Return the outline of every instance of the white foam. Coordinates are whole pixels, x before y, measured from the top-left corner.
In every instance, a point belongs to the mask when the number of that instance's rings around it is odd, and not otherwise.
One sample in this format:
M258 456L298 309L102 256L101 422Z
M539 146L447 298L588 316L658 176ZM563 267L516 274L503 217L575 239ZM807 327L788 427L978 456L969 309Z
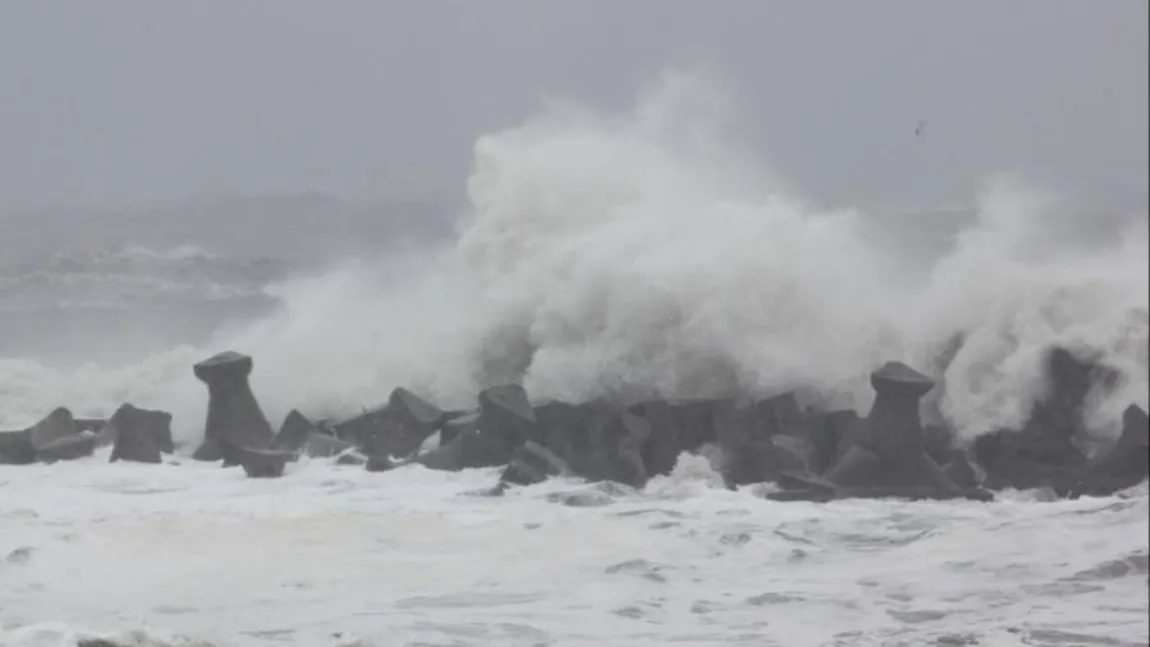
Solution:
M50 367L28 359L0 360L0 428L13 429L25 427L36 422L57 406L67 405L76 417L97 417L110 415L118 405L112 403L130 401L142 407L164 407L186 418L184 430L195 427L194 419L202 425L207 396L182 385L192 376L190 364L203 358L203 350L185 346L152 356L140 363L121 367L108 367L89 363L71 368ZM172 397L172 393L186 393L186 399Z
M671 477L657 479L642 493L612 495L603 507L569 507L548 501L548 494L592 488L563 480L511 491L502 498L468 496L494 481L493 470L446 474L413 467L379 475L314 459L291 466L282 480L247 480L240 470L202 464L162 465L106 464L106 454L77 462L0 471L0 624L0 646L74 645L76 635L137 636L140 645L300 646L442 644L713 645L933 644L939 636L975 633L984 645L1041 631L1065 631L1139 644L1147 641L1145 572L1091 579L1081 574L1106 562L1147 554L1148 497L1144 486L1124 497L1047 503L1009 497L995 504L852 501L827 505L773 503L720 488L699 458L685 460Z
M1119 245L1102 249L1084 249L1051 236L1052 217L1060 215L1042 203L1042 196L1018 189L1016 184L992 186L983 197L977 225L962 233L954 252L935 267L922 330L926 339L945 340L947 333L960 332L966 339L947 371L943 413L967 437L998 427L1015 427L1025 419L1031 402L1045 387L1041 373L1042 354L1053 345L1061 345L1086 356L1095 355L1104 363L1119 370L1124 378L1113 394L1098 401L1093 414L1095 427L1115 434L1120 427L1121 411L1132 402L1147 409L1147 240L1145 219L1131 221Z

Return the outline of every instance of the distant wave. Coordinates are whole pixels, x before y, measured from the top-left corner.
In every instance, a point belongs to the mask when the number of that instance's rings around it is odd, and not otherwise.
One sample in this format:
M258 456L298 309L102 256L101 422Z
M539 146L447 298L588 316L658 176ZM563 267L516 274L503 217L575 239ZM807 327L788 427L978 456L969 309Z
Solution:
M150 301L189 302L196 300L220 300L261 296L267 283L284 278L295 266L290 261L268 258L242 258L218 256L200 247L187 245L155 250L139 245L81 253L52 253L8 264L0 264L0 309L52 308L139 308Z
M193 245L180 245L169 249L155 250L139 246L128 246L119 254L127 259L156 260L178 261L189 260L209 260L217 258L215 255L200 247Z

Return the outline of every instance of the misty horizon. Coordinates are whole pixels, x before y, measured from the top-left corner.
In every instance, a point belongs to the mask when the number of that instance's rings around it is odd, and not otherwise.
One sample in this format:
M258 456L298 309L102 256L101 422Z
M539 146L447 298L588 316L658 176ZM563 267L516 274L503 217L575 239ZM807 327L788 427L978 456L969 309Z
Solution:
M831 206L933 206L969 203L990 176L1014 172L1089 204L1144 207L1147 193L1147 9L1144 2L1017 1L1010 4L879 1L865 4L732 3L705 8L690 2L538 5L510 0L473 5L445 3L348 3L160 4L125 1L94 5L9 3L0 8L0 213L14 209L163 206L222 196L273 196L315 192L362 204L391 200L462 202L478 137L515 127L556 97L609 111L627 104L668 69L691 67L706 71L727 90L732 134L800 194Z

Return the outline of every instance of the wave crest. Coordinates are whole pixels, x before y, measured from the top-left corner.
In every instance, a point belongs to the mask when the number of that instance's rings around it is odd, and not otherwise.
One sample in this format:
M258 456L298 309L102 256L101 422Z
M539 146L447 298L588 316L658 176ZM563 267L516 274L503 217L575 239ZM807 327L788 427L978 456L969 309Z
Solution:
M731 144L724 96L691 74L671 74L622 115L605 114L569 103L555 104L523 126L479 138L468 188L471 206L452 245L338 268L274 288L283 305L270 317L219 333L204 353L232 347L256 356L253 386L273 418L294 407L325 414L378 403L394 385L407 385L449 407L470 406L479 386L518 378L535 398L581 400L602 395L688 397L736 391L760 395L801 388L805 399L861 408L869 405L867 373L887 359L901 359L944 376L939 411L967 437L1019 421L1042 388L1040 354L1055 343L1098 355L1124 374L1119 390L1095 403L1094 420L1109 430L1129 401L1147 405L1147 237L1145 213L1119 223L1127 229L1107 241L1081 233L1119 226L1070 209L1010 178L994 179L970 213L915 217L821 208L802 201L749 153ZM159 403L178 413L202 407L203 396L185 364ZM44 383L36 396L46 411L70 393ZM199 430L201 413L176 419L187 435ZM964 340L947 366L938 359L956 335Z

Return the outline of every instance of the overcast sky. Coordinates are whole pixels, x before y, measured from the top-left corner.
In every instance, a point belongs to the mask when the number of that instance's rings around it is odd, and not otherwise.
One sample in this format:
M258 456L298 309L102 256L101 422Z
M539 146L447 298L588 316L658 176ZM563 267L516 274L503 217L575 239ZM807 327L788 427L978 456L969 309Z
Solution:
M1145 196L1147 180L1147 3L1143 0L712 0L456 0L372 0L52 1L0 2L0 205L150 202L220 192L260 193L317 190L355 198L462 191L476 135L516 124L536 109L543 94L568 95L607 105L622 105L641 84L676 62L699 59L722 71L743 102L744 136L811 196L837 203L948 200L970 194L987 174L1021 169L1067 190L1097 196ZM913 137L918 119L929 120L926 138Z

